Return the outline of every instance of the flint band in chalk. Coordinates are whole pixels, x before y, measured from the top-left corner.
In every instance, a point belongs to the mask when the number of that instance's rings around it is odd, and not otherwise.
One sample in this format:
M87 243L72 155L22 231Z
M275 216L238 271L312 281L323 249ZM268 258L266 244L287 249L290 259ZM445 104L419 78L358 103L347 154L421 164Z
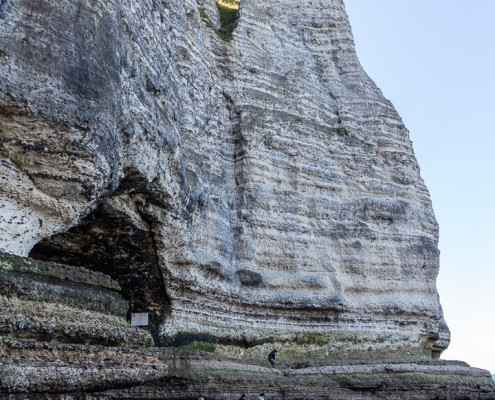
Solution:
M147 326L148 324L148 313L132 313L131 316L131 326Z

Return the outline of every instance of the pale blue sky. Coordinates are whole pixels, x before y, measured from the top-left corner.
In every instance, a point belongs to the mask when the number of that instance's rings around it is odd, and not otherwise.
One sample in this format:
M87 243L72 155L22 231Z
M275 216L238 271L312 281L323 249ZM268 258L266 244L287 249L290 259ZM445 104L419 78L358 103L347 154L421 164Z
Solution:
M423 177L430 191L436 216L440 226L440 272L438 287L446 319L452 333L451 345L441 358L463 360L474 366L495 371L495 154L495 0L344 0L349 15L359 57L364 68L395 106L409 129Z

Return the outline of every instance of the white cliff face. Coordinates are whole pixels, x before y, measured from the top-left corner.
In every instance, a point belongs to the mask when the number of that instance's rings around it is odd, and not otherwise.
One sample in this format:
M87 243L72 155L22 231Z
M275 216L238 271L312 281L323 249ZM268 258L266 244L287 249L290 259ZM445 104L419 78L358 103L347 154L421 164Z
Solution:
M220 24L214 0L188 1L61 2L57 9L46 4L37 8L27 0L12 0L1 7L0 69L9 78L1 82L0 113L1 223L0 249L24 255L33 250L38 257L59 261L86 260L82 265L98 265L83 246L88 236L105 230L103 222L125 213L131 227L150 236L168 298L166 314L159 322L159 333L166 343L180 343L191 338L216 338L221 341L257 345L243 355L253 357L273 340L297 356L299 347L326 356L435 355L449 343L435 285L438 268L438 229L407 131L395 109L363 71L356 56L350 27L342 0L263 1L241 0L239 21L230 41L221 40L213 29ZM132 268L141 262L131 255L119 262ZM237 351L225 345L224 352Z

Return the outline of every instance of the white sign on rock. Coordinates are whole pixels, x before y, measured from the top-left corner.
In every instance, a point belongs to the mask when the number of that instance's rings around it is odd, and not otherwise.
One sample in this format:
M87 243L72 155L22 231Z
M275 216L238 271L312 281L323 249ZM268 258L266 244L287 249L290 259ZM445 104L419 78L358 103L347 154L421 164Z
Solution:
M131 316L131 326L147 326L148 324L148 313L132 313Z

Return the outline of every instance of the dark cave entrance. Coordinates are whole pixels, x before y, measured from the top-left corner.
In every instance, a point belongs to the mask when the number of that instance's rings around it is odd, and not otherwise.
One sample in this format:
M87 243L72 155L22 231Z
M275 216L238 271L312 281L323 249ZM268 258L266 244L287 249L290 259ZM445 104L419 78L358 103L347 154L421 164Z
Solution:
M151 332L156 346L161 344L159 333L159 327L165 320L171 302L166 294L163 276L159 266L157 253L153 233L146 223L125 212L116 209L108 204L102 204L76 226L67 231L45 239L34 246L29 256L35 259L83 267L106 274L118 282L122 289L121 295L129 302L128 320L131 313L149 312L149 326L145 327Z

